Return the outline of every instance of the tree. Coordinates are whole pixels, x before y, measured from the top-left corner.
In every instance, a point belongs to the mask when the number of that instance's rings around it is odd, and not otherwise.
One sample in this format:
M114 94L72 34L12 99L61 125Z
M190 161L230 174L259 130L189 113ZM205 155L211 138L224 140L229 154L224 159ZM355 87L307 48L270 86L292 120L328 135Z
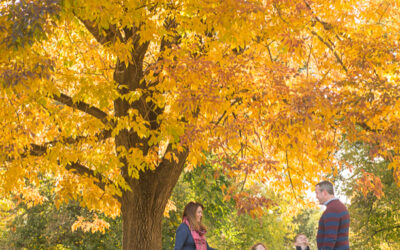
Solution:
M315 239L316 239L319 219L321 216L321 212L318 210L314 208L315 209L308 209L302 210L295 216L294 217L292 222L296 227L294 235L288 240L293 244L290 245L293 245L295 237L298 234L305 234L307 237L309 241L309 246L313 249L317 248Z
M347 188L346 193L351 199L351 204L349 207L349 211L352 217L351 227L352 233L352 238L351 242L354 248L371 249L396 249L400 247L399 241L400 235L400 224L398 219L400 214L399 209L399 188L393 176L393 169L388 168L389 162L381 158L370 158L370 150L374 148L359 142L355 144L345 144L343 151L342 157L346 158L354 167L351 177L345 180Z
M7 230L1 230L8 235L4 239L2 246L8 246L8 249L110 249L121 249L121 221L119 217L113 220L105 218L107 225L101 233L90 225L82 230L78 229L71 231L79 217L90 217L95 220L104 216L94 214L79 206L76 202L72 201L70 203L61 205L57 208L54 203L53 197L50 191L54 181L50 179L42 180L41 193L46 199L41 205L31 206L21 202L7 213L14 215L11 221L7 222Z
M92 210L99 210L110 216L121 214L123 222L123 249L161 249L161 222L168 199L185 165L190 169L205 160L204 151L217 155L227 174L244 183L251 180L258 180L297 199L302 190L312 186L327 173L334 172L337 165L334 156L340 134L346 134L350 140L360 140L375 143L375 153L390 160L397 177L399 160L398 63L399 9L396 1L296 1L164 1L27 0L21 1L10 0L1 2L0 26L1 76L0 122L2 128L0 184L2 194L18 194L27 202L40 203L42 198L35 188L26 185L38 186L38 173L54 176L58 181L54 190L57 204L73 199Z

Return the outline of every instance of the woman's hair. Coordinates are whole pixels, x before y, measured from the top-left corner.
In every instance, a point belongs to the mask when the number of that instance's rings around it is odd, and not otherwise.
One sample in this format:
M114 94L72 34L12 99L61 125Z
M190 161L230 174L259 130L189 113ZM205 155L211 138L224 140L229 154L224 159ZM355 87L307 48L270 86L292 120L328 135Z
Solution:
M256 250L258 246L260 246L265 247L263 248L267 250L267 248L264 244L260 243L257 243L251 247L251 250Z
M191 230L194 230L199 232L203 230L206 230L206 228L201 222L197 222L196 217L196 212L199 206L200 207L204 210L204 208L202 204L195 202L190 202L184 207L183 217L186 217L189 222L190 226L191 226Z

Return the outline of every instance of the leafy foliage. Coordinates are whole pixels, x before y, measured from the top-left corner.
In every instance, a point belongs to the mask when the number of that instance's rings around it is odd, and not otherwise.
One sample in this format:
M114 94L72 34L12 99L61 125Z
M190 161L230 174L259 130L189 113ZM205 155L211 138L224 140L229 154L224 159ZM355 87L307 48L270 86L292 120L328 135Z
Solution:
M176 230L181 222L181 215L184 207L188 201L196 200L202 202L206 208L204 216L205 223L208 227L207 237L211 245L220 249L245 249L255 242L261 241L268 245L270 249L280 249L283 245L291 245L291 239L286 240L291 229L291 222L289 217L280 213L276 206L264 211L259 217L254 218L247 214L240 214L233 199L225 199L226 188L231 188L233 182L225 176L209 165L204 165L184 174L175 187L171 200L176 208L169 211L168 216L164 218L163 227L163 249L173 249ZM80 216L93 217L93 213L86 210L74 202L55 208L52 196L49 191L54 182L47 179L42 187L43 196L47 199L41 204L29 208L23 202L7 213L14 215L0 232L5 234L3 245L7 245L12 248L47 249L120 249L122 235L120 218L112 219L105 218L110 225L104 232L85 232L80 229L73 231L71 229ZM299 225L306 226L307 222L304 218Z
M221 173L216 169L209 165L204 165L184 174L176 186L171 198L177 208L169 212L168 218L164 218L163 229L163 249L172 249L174 245L176 229L181 222L183 210L184 206L190 201L197 201L201 203L205 206L204 215L204 222L208 229L207 238L210 245L215 248L220 249L246 249L256 242L264 242L272 249L280 249L287 244L285 237L289 233L290 223L290 219L281 213L277 207L271 207L263 210L262 214L255 218L246 213L241 214L233 199L226 199L226 190L233 186L234 182Z
M21 1L4 1L9 8L4 10L4 7L0 13L1 15L7 18L7 22L11 23L9 35L1 42L11 48L17 49L19 47L23 47L26 45L31 46L35 41L45 39L47 38L48 27L56 24L51 22L49 17L56 17L59 11L60 11L59 0L31 1L23 0Z
M94 214L81 207L75 202L70 203L56 208L54 204L54 198L49 191L54 181L47 180L43 185L43 194L46 199L42 204L30 207L23 203L19 203L10 213L15 215L12 221L8 226L8 234L4 245L8 245L10 249L121 249L121 222L119 218L112 220L105 218L110 225L106 232L86 232L79 230L71 231L73 224L77 221L79 216L92 218Z
M343 156L353 164L354 168L353 176L349 180L347 184L347 194L351 199L351 205L349 209L351 216L351 228L352 232L351 241L353 248L362 249L396 249L400 247L399 243L400 233L399 214L400 199L399 188L393 176L394 169L388 168L389 162L378 158L371 158L370 151L373 147L360 143L348 145ZM356 183L354 179L360 179ZM369 182L365 185L363 181ZM371 178L365 178L366 175Z
M294 217L292 223L293 223L293 227L295 227L294 234L291 238L293 244L296 235L301 233L306 235L309 241L309 245L311 249L317 249L316 242L315 238L316 240L319 218L320 220L321 212L319 211L314 208L312 209L306 209L301 211L295 216Z
M199 1L73 0L53 1L27 0L23 1L1 1L0 6L0 37L0 67L0 123L2 140L0 144L0 192L5 195L23 193L27 183L33 184L23 197L24 203L40 203L38 175L46 173L60 180L54 191L56 205L78 199L81 205L113 217L122 214L124 231L132 237L125 237L125 248L160 248L162 243L149 240L144 236L154 234L151 238L159 238L163 210L184 166L192 168L205 162L204 152L213 153L229 178L265 183L272 190L295 199L322 178L339 170L335 154L340 148L340 137L345 134L350 142L361 141L375 146L371 153L389 161L397 183L400 175L399 138L399 63L400 9L396 0L363 1L257 1ZM243 211L251 212L261 204L269 206L267 197L228 192L229 196L234 193ZM149 231L148 220L158 230Z

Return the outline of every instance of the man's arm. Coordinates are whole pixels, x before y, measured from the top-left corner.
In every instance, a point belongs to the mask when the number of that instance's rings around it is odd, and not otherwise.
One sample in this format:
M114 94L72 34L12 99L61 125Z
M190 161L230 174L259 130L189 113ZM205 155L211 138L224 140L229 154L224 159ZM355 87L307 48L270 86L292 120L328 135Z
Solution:
M336 243L340 220L340 214L327 210L322 216L321 220L320 221L320 230L318 233L319 237L320 236L317 240L320 246L319 250L332 250L334 247Z

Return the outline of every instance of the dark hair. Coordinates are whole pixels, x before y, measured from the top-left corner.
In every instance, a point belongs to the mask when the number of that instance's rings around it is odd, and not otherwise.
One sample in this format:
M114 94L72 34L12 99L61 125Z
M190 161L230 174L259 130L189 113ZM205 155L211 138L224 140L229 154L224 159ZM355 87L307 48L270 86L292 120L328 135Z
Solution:
M185 206L183 214L183 218L186 217L189 222L190 226L191 226L191 230L194 230L199 232L203 230L206 230L206 228L201 222L197 222L196 217L196 212L199 206L200 207L204 210L204 206L202 204L195 202L190 202Z
M323 181L319 183L315 186L318 186L322 192L322 190L326 190L329 194L334 195L334 188L332 183L328 181Z
M267 248L264 244L260 243L257 243L251 247L251 250L256 250L257 247L260 246L264 247L266 250Z

